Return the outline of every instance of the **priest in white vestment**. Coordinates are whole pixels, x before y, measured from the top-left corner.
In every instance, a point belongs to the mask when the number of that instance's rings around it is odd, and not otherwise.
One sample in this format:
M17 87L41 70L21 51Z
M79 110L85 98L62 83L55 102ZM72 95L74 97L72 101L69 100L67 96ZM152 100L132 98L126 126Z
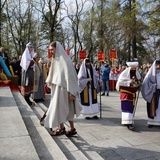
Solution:
M68 136L72 136L76 134L77 132L75 128L74 127L74 117L75 113L78 117L80 115L81 107L81 105L79 101L78 86L78 80L76 71L70 58L66 53L63 47L60 43L56 41L57 42L52 42L49 47L49 50L52 56L51 65L48 77L47 76L46 82L51 89L51 98L49 107L44 120L44 126L52 129L58 126L58 128L53 131L52 131L51 135L54 136L65 134ZM65 131L64 121L69 121L69 126L70 124L68 131Z
M143 97L146 101L147 103L147 107L148 121L147 123L149 128L152 128L154 126L160 126L160 60L155 60L151 67L147 73L144 79L142 84L142 88L141 92Z

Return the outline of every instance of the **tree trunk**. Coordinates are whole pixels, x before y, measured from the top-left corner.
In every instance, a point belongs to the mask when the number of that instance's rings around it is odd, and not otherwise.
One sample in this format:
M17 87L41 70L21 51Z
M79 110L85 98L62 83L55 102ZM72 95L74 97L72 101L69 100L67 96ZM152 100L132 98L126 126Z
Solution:
M133 8L132 9L133 11L132 16L133 14L132 20L133 24L132 25L132 48L133 58L137 58L137 54L136 39L136 14L135 13L136 7L135 2L136 4L136 0L133 0L133 6L132 4Z

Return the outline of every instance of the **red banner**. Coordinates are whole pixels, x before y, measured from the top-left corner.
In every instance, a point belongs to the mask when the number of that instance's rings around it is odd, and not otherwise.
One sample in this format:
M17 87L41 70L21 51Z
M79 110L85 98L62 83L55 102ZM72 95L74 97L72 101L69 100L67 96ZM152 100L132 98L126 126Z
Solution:
M66 52L69 56L70 54L70 50L68 49L66 49Z
M111 51L110 49L110 60L112 61L117 59L117 51L112 49Z
M85 50L81 50L79 53L79 58L80 60L84 60L86 57L86 51Z
M99 52L97 53L98 61L105 61L105 56L104 52Z

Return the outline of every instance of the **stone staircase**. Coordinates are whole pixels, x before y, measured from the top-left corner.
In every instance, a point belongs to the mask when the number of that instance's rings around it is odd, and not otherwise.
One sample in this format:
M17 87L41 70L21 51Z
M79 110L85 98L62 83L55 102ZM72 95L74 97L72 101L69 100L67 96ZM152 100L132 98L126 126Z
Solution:
M1 113L0 120L0 159L3 160L16 160L20 159L27 160L38 160L40 159L38 155L31 139L31 137L22 118L21 114L18 108L12 93L9 87L0 87L0 115ZM33 112L27 108L27 104L23 104L23 108L27 114L33 115Z
M40 125L39 120L34 112L30 106L28 106L26 102L22 96L19 92L13 92L13 95L14 97L20 112L22 116L22 118L25 124L30 136L36 151L39 157L39 159L44 160L53 160L51 159L60 160L65 160L67 159L63 152L61 150L45 128ZM36 105L35 108L38 108ZM40 114L42 114L42 109L41 112Z
M57 136L53 137L53 138L59 147L63 152L67 158L67 159L72 160L85 160L90 159L90 160L94 159L98 160L102 160L102 157L95 151L91 150L92 149L88 146L90 145L86 143L80 135L79 135L72 137L68 137L64 135L60 135L62 136ZM40 119L43 115L45 111L46 113L47 107L42 103L38 103L35 105L37 106L32 108L34 112L37 116ZM66 126L64 127L68 128L68 126L66 122L65 124ZM88 148L90 148L90 150L86 149L88 150L85 150L86 146ZM78 144L83 144L82 146ZM49 129L48 132L50 132Z
M95 151L92 148L83 138L84 137L79 134L73 137L68 137L64 135L54 137L50 136L50 132L51 131L40 125L40 119L43 115L47 108L44 104L40 103L35 103L35 107L30 107L19 92L11 92L8 86L4 88L0 88L0 107L1 115L0 120L0 159L23 159L34 160L38 159L43 160L54 160L52 159L59 160L83 160L87 159L92 160L102 160L103 158ZM13 141L9 144L15 149L10 150L8 147L11 137ZM8 143L4 143L5 136L8 138ZM26 138L22 142L18 139L25 137ZM14 136L18 132L18 138ZM5 149L1 149L5 145L6 145ZM18 143L20 143L18 147L17 146L16 143ZM68 127L66 122L66 128ZM13 143L15 140L16 144ZM14 113L16 109L16 114ZM22 158L17 158L20 156ZM6 153L3 155L2 153ZM14 156L12 155L14 152ZM6 129L9 128L9 130Z

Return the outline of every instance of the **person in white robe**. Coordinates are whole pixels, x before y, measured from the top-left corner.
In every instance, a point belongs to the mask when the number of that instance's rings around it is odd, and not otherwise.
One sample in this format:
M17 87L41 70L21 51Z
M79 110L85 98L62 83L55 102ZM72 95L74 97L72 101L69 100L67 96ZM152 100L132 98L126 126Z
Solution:
M99 75L93 66L88 58L87 58L82 62L78 75L78 81L80 97L81 102L82 106L82 110L81 113L87 120L90 119L98 119L99 109L98 103L97 100L97 89L100 82L99 79Z
M51 98L49 107L44 120L44 126L52 129L57 127L58 125L58 128L51 132L51 135L54 136L65 134L68 136L72 136L78 133L74 127L74 115L79 116L80 114L81 109L81 105L79 101L78 85L78 81L77 74L70 58L66 53L63 47L60 43L56 41L57 42L52 42L49 46L49 50L52 56L51 61L51 65L50 70L48 76L46 80L47 85L51 88ZM64 121L69 121L69 127L68 131L65 131Z
M154 126L160 126L160 60L155 60L147 73L143 81L142 85L141 94L142 92L142 97L146 100L147 104L147 111L148 119L147 123L149 128L152 128Z

